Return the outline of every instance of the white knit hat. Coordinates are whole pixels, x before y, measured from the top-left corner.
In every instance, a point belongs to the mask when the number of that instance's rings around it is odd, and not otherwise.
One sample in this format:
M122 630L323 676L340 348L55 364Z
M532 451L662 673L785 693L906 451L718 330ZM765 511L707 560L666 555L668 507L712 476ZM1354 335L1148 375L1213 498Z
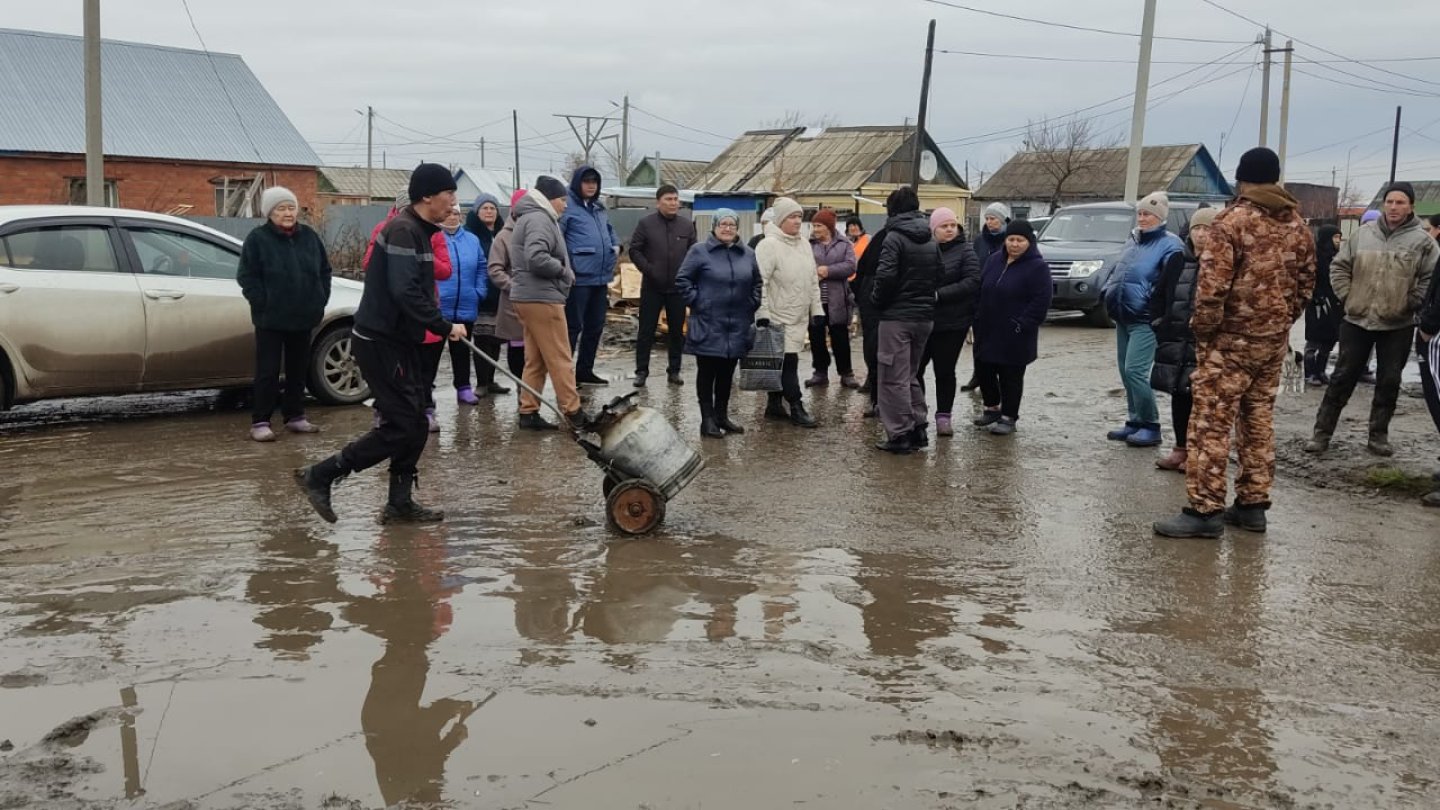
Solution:
M787 197L781 197L776 199L772 207L774 212L774 216L773 220L777 225L782 222L787 218L797 213L803 213L803 208L799 203L792 199Z
M293 204L298 208L298 200L294 193L287 188L280 186L276 186L263 190L260 200L260 212L262 217L268 218L273 210L280 205L287 202Z
M1156 191L1147 196L1139 202L1137 211L1150 211L1163 222L1167 219L1169 210L1169 202L1168 195L1163 191Z

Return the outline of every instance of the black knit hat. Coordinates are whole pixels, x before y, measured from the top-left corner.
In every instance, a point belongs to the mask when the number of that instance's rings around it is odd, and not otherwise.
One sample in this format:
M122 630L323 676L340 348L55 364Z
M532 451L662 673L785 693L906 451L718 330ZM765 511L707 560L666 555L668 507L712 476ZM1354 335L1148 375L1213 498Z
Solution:
M563 198L567 196L568 190L566 186L563 182L556 178L548 176L540 176L535 185L535 189L543 195L548 200L553 200Z
M1022 236L1028 240L1032 245L1036 243L1036 235L1033 226L1025 219L1013 219L1007 226L1005 230L1005 236L1017 235Z
M1412 206L1415 201L1415 191L1411 183L1404 181L1397 181L1388 185L1381 199L1388 197L1390 193L1397 191L1406 195Z
M455 191L457 187L454 177L448 169L442 165L431 163L421 163L413 171L409 180L408 193L411 201L415 202L448 191Z
M1256 147L1244 153L1239 162L1236 172L1236 181L1241 182L1259 184L1273 184L1279 182L1281 174L1280 160L1276 152L1264 147Z

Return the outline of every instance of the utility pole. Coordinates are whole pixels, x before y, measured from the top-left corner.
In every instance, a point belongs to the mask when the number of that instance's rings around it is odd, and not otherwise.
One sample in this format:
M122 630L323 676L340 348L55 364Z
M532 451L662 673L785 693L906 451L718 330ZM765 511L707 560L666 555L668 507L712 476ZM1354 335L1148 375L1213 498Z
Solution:
M1135 203L1139 196L1139 184L1144 135L1144 130L1156 10L1156 0L1146 0L1144 7L1137 74L1125 184L1125 202Z
M932 68L936 27L936 21L933 19L929 21L920 100L912 162L912 187L918 192L921 182L921 159L924 149L926 120L928 111L928 100Z
M627 93L623 98L622 123L620 142L620 154L617 162L621 176L618 180L623 184L628 183L629 167L628 163L629 139L629 113L630 107Z
M1270 29L1267 25L1263 39L1263 54L1262 101L1260 115L1260 121L1259 146L1266 146L1268 134L1268 118L1270 101L1271 53L1272 35Z
M92 206L103 206L105 202L102 107L100 9L99 0L85 0L83 10L85 130L86 148L86 204Z
M1402 107L1397 106L1396 111L1395 124L1392 147L1392 158L1389 177L1392 184L1395 182L1396 178L1401 120Z
M660 152L657 150L654 157L655 165L655 171L656 185L657 187L662 184L661 175L661 159Z
M513 179L514 183L514 189L518 190L521 186L520 163L520 150L518 134L518 111L512 109L512 134L514 151L513 155L514 161Z
M1290 100L1291 74L1293 47L1293 40L1287 40L1284 51L1284 63L1282 85L1278 155L1282 171L1282 180L1284 175L1288 133L1288 123Z
M480 142L481 168L486 168L486 141L484 137L481 137Z
M592 165L591 158L594 146L599 142L607 124L613 122L614 118L565 114L557 114L553 117L564 118L567 122L576 136L582 148L585 165ZM584 121L585 133L583 137L575 123L576 119ZM594 127L593 123L599 121L598 127Z
M367 128L367 162L366 166L367 170L366 177L367 203L373 199L373 120L374 118L373 107L367 106L366 110Z

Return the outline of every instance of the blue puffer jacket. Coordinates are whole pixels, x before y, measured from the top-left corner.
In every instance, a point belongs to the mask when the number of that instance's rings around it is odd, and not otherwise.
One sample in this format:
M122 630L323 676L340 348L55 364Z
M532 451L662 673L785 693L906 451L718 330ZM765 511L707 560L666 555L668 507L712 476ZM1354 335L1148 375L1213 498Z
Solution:
M441 310L444 317L454 323L472 323L477 319L480 302L485 298L488 286L485 256L477 236L464 228L460 228L453 234L445 233L448 249L452 263L452 274L445 280L437 282Z
M1171 256L1184 253L1184 245L1178 237L1168 232L1167 226L1163 223L1154 229L1132 233L1114 269L1107 280L1103 292L1106 310L1112 319L1121 324L1150 323L1150 303L1155 285L1162 269Z
M754 251L739 241L727 244L713 236L691 247L678 272L676 288L690 308L684 351L692 355L736 359L743 357L752 347L754 316L762 300L762 282Z
M582 197L581 182L586 173L593 174L598 184L600 173L590 166L580 166L572 176L567 210L559 220L575 275L575 286L607 286L612 280L617 261L617 248L620 242L609 220L598 190L594 198L586 200Z

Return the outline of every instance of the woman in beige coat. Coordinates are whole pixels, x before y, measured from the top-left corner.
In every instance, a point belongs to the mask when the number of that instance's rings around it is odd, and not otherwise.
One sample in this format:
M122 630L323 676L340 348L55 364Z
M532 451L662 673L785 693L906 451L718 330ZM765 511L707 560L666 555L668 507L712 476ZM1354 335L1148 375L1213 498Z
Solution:
M814 323L824 324L824 313L813 252L809 242L801 236L803 209L795 200L783 197L774 202L774 221L765 226L765 237L755 249L762 281L762 303L757 315L757 325L779 325L785 328L785 352L782 371L782 392L771 392L765 414L767 418L788 420L801 427L814 428L817 424L804 407L798 374L799 354L803 350L809 327Z

